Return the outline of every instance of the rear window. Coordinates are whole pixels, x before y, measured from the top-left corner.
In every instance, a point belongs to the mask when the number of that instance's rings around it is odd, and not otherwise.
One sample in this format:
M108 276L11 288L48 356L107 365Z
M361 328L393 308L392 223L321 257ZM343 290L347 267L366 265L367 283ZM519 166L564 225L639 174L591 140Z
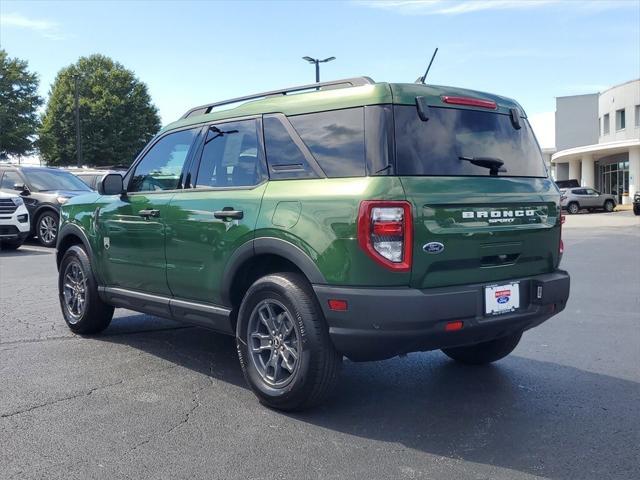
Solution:
M489 158L501 160L506 171L498 173L498 176L537 177L548 177L542 157L528 122L521 118L521 127L518 131L513 126L509 115L481 111L434 107L430 107L428 121L423 121L419 118L416 106L394 106L396 149L396 166L398 175L469 176L489 176L490 169L460 158L474 159Z

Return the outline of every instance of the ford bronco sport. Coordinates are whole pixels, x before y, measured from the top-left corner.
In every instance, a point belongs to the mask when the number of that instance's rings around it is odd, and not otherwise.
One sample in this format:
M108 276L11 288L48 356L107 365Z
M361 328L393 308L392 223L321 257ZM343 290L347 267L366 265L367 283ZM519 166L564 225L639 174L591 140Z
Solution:
M356 361L384 359L410 352L440 349L456 361L479 365L505 358L516 346L524 332L563 310L569 294L569 275L558 268L562 255L560 193L545 169L539 148L521 106L506 98L476 91L412 84L376 83L365 77L296 87L202 106L188 111L180 120L164 128L139 155L125 176L107 175L99 182L98 192L71 199L62 207L57 253L60 304L69 329L81 334L93 334L108 327L116 306L190 323L235 336L241 368L250 387L262 403L283 410L302 409L322 402L336 382L343 356Z

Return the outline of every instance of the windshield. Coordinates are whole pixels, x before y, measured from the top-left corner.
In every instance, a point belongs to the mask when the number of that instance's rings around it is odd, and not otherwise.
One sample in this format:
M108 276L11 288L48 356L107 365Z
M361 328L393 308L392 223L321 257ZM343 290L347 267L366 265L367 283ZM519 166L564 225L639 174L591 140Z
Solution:
M487 164L489 158L493 163L502 162L503 166L492 173L503 176L546 177L547 174L539 148L527 121L522 118L520 130L513 127L509 115L481 111L434 107L430 107L428 121L420 120L415 106L395 106L394 111L397 160L397 173L402 175L479 176L491 175L492 171Z
M29 170L25 169L23 172L32 188L38 191L66 190L87 191L91 191L87 185L74 175L65 171L43 169L33 170Z

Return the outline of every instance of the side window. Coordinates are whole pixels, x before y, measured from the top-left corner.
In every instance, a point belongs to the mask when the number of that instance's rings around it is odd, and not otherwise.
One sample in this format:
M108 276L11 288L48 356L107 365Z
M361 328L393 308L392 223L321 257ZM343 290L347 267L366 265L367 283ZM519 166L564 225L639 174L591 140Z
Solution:
M256 120L246 120L244 121L232 122L210 126L205 139L196 181L196 188L209 187L229 187L252 186L258 184L262 178L259 140Z
M167 190L179 188L181 181L181 176L183 167L194 139L200 128L179 131L165 136L152 146L135 169L127 190L131 192Z
M355 108L291 116L289 120L309 149L322 169L328 177L352 177L365 176L364 108Z
M306 147L299 138L295 138L297 134L282 115L264 116L263 123L267 159L271 179L290 179L317 178L323 176L317 167L312 164L313 159L308 159L304 151Z
M585 189L576 189L571 192L575 195L586 195L587 193Z
M12 171L5 171L4 175L0 184L0 188L7 190L13 190L15 184L22 184L24 183L16 172Z

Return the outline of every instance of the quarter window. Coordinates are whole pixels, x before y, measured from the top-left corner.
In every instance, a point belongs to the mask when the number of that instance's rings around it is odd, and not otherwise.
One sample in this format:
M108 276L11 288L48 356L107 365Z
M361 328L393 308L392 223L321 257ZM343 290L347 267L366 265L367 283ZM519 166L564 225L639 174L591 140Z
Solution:
M291 123L307 146L322 169L328 177L356 177L365 175L364 108L347 109L307 114L288 117Z
M263 124L265 140L265 146L271 179L292 179L317 178L321 175L308 159L304 151L305 146L297 135L284 116L278 115L264 117Z
M206 137L196 182L196 188L211 187L235 187L256 185L262 178L257 123L255 119L214 125L209 127Z
M172 190L180 188L183 168L194 139L200 129L190 129L168 134L155 143L136 167L127 190L131 192Z

